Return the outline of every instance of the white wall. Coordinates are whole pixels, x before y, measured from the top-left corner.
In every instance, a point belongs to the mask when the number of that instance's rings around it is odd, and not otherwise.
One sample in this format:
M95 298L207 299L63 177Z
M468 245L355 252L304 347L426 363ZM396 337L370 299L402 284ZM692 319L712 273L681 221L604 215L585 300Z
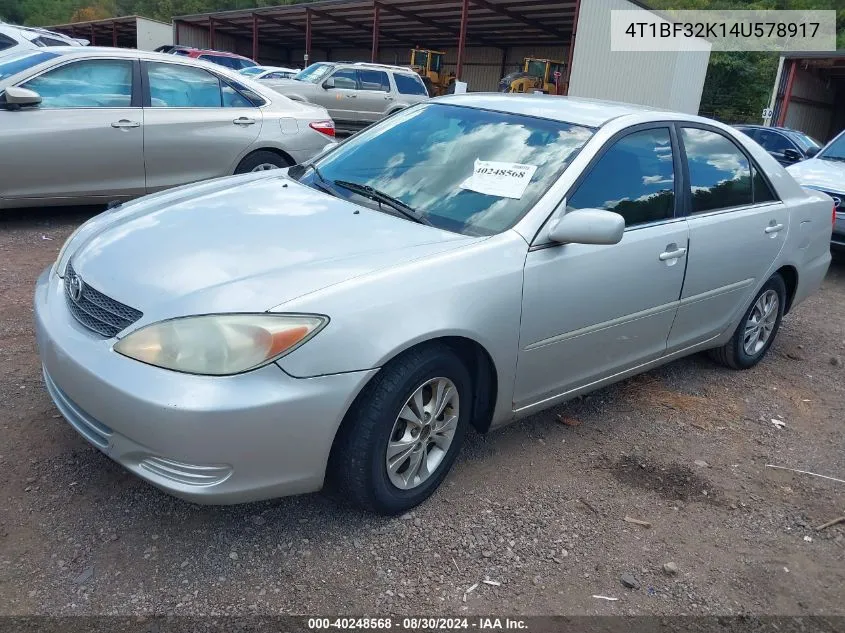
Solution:
M151 51L160 46L173 44L173 34L172 25L140 17L137 17L137 40L136 45L138 49L143 50Z
M570 95L640 104L694 114L698 112L709 60L709 44L698 44L702 50L678 52L615 52L611 50L610 33L611 10L645 10L626 0L582 0L577 27L569 91Z

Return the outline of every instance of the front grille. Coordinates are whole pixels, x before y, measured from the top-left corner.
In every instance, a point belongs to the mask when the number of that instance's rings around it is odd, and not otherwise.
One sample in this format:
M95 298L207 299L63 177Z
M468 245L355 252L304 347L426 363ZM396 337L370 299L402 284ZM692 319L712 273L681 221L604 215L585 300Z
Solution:
M66 301L69 309L75 319L91 330L107 338L111 338L143 316L142 312L121 303L103 294L92 287L82 282L70 263L68 262L64 279ZM76 283L81 284L81 293L77 299L73 298L71 288Z

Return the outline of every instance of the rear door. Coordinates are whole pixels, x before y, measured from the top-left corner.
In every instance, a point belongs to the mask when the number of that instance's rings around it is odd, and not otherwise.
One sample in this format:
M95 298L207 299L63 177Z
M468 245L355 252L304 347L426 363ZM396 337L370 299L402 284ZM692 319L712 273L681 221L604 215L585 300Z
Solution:
M746 152L723 131L703 125L685 124L678 127L690 188L686 191L690 240L687 269L680 306L669 340L669 350L678 349L711 339L724 332L739 311L747 307L757 286L768 277L789 231L789 214L786 206L776 198L766 178Z
M0 196L7 199L36 198L70 198L97 202L123 196L135 196L144 194L143 127L138 61L133 59L100 57L72 61L53 67L17 85L37 92L43 99L37 107L27 107L17 111L0 110L3 152L7 155L0 173Z
M262 112L217 75L205 69L186 64L155 61L143 63L142 74L146 82L145 107L144 159L146 168L146 189L150 192L177 185L231 174L243 152L258 138L262 124Z
M390 82L387 72L381 70L367 69L359 69L358 74L359 85L358 104L364 125L380 120L385 114L388 108L392 106L394 99L392 95Z

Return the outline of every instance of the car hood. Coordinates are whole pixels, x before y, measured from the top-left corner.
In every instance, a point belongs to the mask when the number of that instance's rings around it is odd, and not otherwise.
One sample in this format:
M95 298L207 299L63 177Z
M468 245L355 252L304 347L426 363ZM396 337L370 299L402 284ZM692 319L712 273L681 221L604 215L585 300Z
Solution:
M234 181L217 186L207 183L130 205L108 218L91 220L102 225L81 239L81 245L72 244L71 261L76 273L92 288L145 313L139 325L160 319L201 313L266 311L295 298L338 283L458 247L481 238L471 238L416 223L341 200L302 185L282 174L272 177Z
M799 184L828 191L845 193L845 162L827 160L819 158L812 158L787 167L787 171L792 175Z

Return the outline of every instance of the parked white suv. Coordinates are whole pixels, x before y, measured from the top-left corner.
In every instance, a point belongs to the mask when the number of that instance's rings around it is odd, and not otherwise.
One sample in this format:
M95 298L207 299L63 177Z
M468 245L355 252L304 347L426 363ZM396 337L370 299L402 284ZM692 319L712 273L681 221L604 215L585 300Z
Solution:
M274 90L294 100L309 102L326 108L334 121L338 131L349 133L358 131L381 119L406 107L428 99L428 93L420 76L409 67L359 62L319 62L310 65L290 79L268 80L261 81Z
M0 57L19 51L52 46L81 46L89 44L87 40L75 39L62 34L44 29L18 26L0 22Z

